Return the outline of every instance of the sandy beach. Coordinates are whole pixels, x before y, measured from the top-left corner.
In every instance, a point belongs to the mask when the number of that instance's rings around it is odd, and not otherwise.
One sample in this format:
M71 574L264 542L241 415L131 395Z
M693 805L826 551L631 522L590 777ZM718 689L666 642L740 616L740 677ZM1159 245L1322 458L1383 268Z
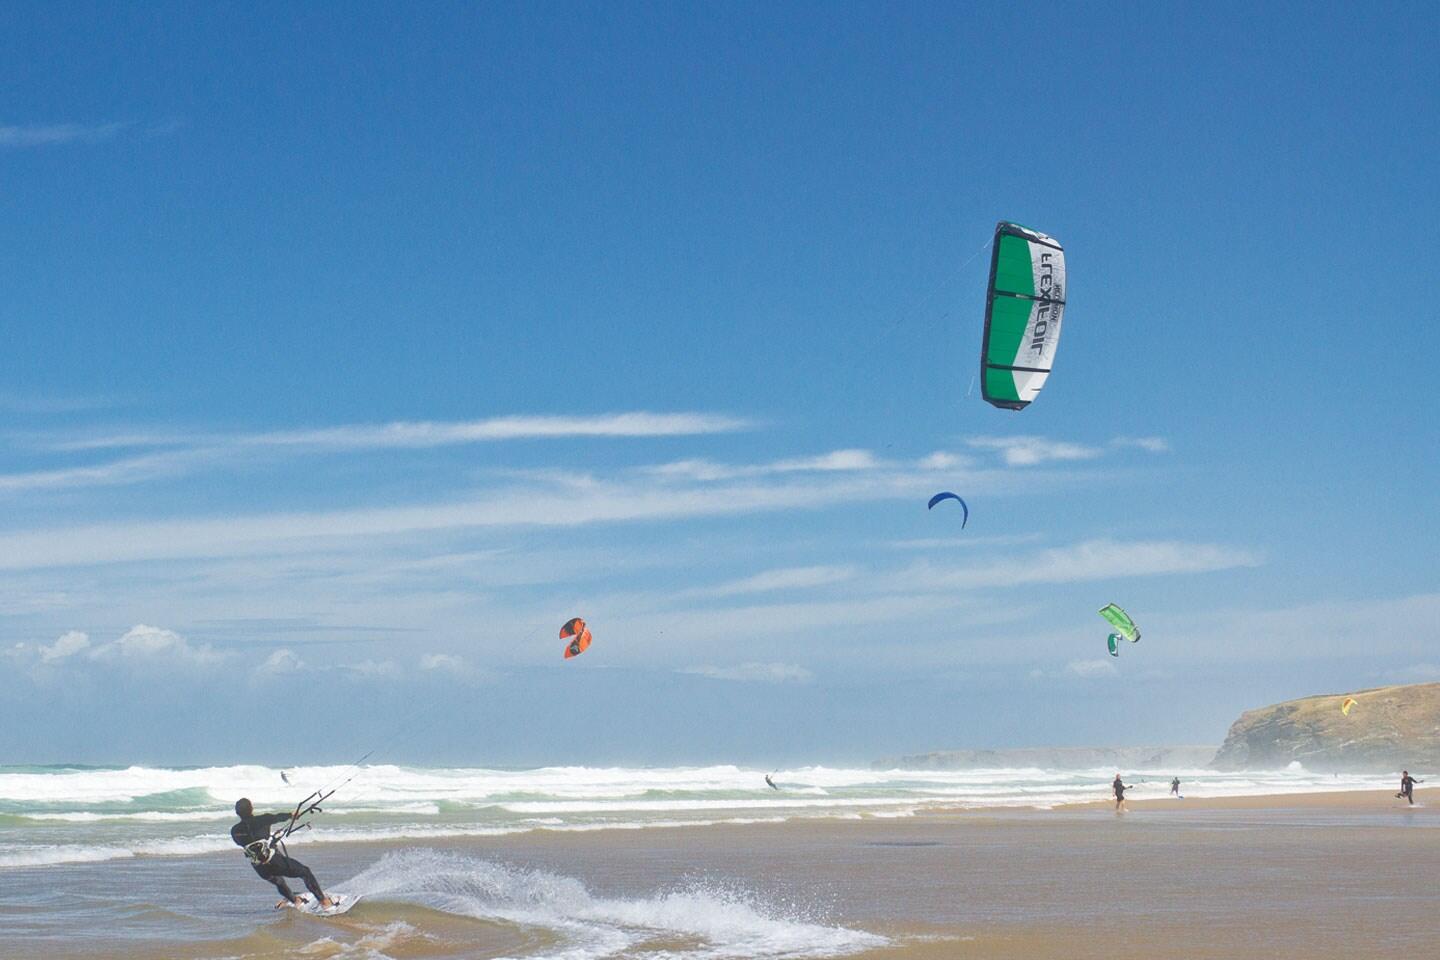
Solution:
M1122 816L1101 801L1047 810L952 811L897 818L872 817L564 834L545 832L434 843L354 843L297 848L321 876L367 894L351 914L329 921L269 910L270 898L235 855L143 858L46 870L46 883L58 890L114 882L145 891L146 909L186 918L196 932L183 942L148 940L143 927L88 930L63 943L26 941L25 901L5 904L12 956L163 958L393 957L583 957L604 951L595 938L622 920L641 933L608 955L640 958L677 957L1046 958L1332 958L1440 955L1440 824L1435 807L1403 805L1388 794L1367 791L1275 797L1134 801ZM559 924L547 911L572 908Z

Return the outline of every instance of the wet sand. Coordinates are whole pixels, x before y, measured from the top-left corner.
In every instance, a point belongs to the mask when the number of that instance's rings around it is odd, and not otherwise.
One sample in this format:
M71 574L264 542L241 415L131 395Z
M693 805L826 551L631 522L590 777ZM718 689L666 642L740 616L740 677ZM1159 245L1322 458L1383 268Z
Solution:
M1410 815L1432 816L1440 812L1440 805L1432 809L1423 803L1424 793L1416 793L1421 802L1412 806L1395 797L1395 791L1384 790L1376 791L1363 790L1248 797L1145 797L1125 800L1130 810L1174 810L1178 812L1204 810L1300 810L1323 809L1368 814L1398 812ZM1114 800L1106 799L1086 803L1060 805L1055 809L1062 811L1114 809Z
M1408 807L1388 792L1364 792L1279 797L1130 801L1130 813L1118 816L1104 800L1050 811L945 812L900 819L874 818L583 833L539 833L429 845L376 843L311 847L302 854L323 877L350 877L390 850L423 848L578 879L596 898L645 898L697 885L734 890L771 913L883 935L890 944L852 955L870 960L962 958L1049 960L1263 957L1267 960L1348 960L1392 954L1409 957L1440 956L1440 808ZM126 874L178 895L188 876L219 876L225 911L254 924L252 933L184 944L128 941L86 930L85 941L45 955L131 958L385 956L399 958L546 955L557 945L554 934L534 927L465 917L398 903L363 902L342 922L266 913L270 899L235 857L133 860ZM695 940L659 934L619 956L682 955L701 945Z

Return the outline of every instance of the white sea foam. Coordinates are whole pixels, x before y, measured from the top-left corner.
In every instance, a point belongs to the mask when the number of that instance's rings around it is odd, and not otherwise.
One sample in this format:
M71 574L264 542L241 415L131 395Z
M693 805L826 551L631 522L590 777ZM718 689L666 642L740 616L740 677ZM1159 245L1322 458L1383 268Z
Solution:
M747 893L710 884L696 884L642 898L609 898L595 896L577 879L429 850L393 852L343 886L349 892L371 898L405 899L460 915L548 928L563 938L559 947L543 956L552 960L599 960L646 941L681 938L700 941L700 948L684 950L684 957L718 960L837 957L885 945L886 939L874 934L826 924L759 901ZM644 956L657 959L679 955L647 948Z
M403 921L395 921L381 928L364 934L352 942L339 941L331 937L323 937L300 948L299 952L302 956L320 958L338 958L342 960L390 960L390 956L383 951L416 939L427 940L431 939Z
M495 836L537 830L647 829L720 823L748 823L812 817L905 817L932 808L1050 807L1108 797L1113 769L862 770L816 766L773 771L778 792L764 783L764 770L725 765L669 768L555 767L526 770L342 766L286 768L288 785L274 767L241 765L198 768L37 769L0 767L0 867L39 866L160 855L192 855L233 850L226 832L235 798L248 795L260 810L287 810L306 792L326 784L343 786L298 844ZM1170 776L1180 776L1187 797L1282 795L1334 790L1371 790L1393 785L1387 778L1325 775L1294 766L1283 770L1225 773L1200 769L1126 773L1133 798L1168 796Z

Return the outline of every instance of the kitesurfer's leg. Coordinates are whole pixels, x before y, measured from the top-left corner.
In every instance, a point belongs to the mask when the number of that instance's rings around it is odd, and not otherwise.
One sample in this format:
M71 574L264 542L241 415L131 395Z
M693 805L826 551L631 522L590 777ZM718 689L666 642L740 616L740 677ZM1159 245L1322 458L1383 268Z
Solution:
M294 904L296 900L295 896L284 879L284 875L269 869L271 864L262 865L256 864L252 867L260 877L275 886L285 901Z
M311 869L307 866L295 861L291 862L301 871L299 877L305 884L310 893L314 895L321 904L327 907L331 905L330 897L326 896Z
M332 901L323 891L312 870L304 864L289 857L276 857L269 866L276 867L277 875L300 879L305 885L311 894L315 896L322 906L328 907L332 905Z

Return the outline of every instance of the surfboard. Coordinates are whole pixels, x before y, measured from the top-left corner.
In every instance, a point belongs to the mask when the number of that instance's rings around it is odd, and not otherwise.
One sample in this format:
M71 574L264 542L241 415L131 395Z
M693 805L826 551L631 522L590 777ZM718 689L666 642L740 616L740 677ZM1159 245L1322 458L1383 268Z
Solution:
M311 896L305 896L301 905L296 906L292 905L296 909L311 916L326 917L333 917L347 913L361 898L360 896L341 893L335 893L330 896L335 905L329 908L322 907Z

